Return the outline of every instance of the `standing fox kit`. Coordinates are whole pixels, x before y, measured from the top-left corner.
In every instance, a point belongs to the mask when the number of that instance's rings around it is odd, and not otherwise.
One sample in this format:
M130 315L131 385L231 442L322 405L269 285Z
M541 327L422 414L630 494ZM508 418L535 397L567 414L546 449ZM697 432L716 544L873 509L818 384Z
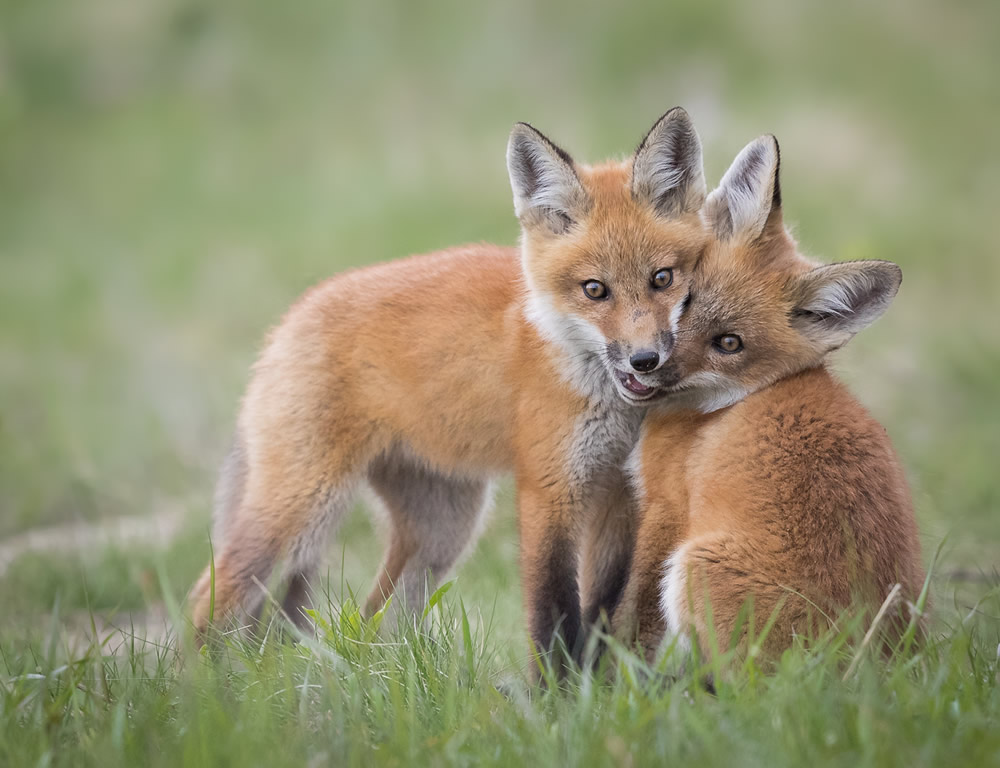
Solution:
M623 462L634 445L646 405L661 396L664 365L671 353L692 267L701 253L705 236L699 215L705 192L700 142L684 110L674 109L659 119L630 160L587 167L577 163L526 123L514 126L506 158L522 233L520 250L489 245L467 246L356 270L330 279L307 292L274 329L253 371L217 491L214 578L207 568L192 594L195 629L256 611L262 600L260 583L284 582L286 611L300 621L307 582L315 572L330 529L339 521L360 486L369 485L385 505L389 526L388 549L365 609L373 613L396 591L395 607L411 614L474 541L490 501L490 480L513 469L517 483L525 607L532 639L539 650L549 649L557 636L569 650L579 650L584 627L605 611L611 615L627 575L635 529Z
M818 266L801 257L782 223L777 142L767 136L747 145L706 202L703 215L712 236L692 278L691 305L680 323L677 348L663 370L674 378L661 410L648 416L630 463L639 499L641 521L630 579L614 624L652 654L665 634L708 648L713 628L719 645L746 640L745 605L752 600L755 636L775 611L777 619L767 638L768 650L786 648L795 633L809 635L848 608L862 607L871 616L898 582L906 599L916 599L923 581L916 526L904 474L885 431L823 366L823 358L884 313L900 285L901 271L889 262L864 261ZM898 612L890 615L890 628L903 620Z

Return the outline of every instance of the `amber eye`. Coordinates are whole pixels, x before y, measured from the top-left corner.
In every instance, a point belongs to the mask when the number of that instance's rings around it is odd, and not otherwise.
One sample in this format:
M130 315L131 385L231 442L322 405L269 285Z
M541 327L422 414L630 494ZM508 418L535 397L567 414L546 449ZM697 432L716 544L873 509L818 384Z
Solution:
M651 284L654 289L663 289L671 285L673 281L673 269L665 268L655 272L651 280Z
M590 280L582 283L583 291L587 297L594 300L600 300L606 298L608 294L606 286L598 280Z
M742 340L738 335L730 334L726 334L717 337L713 340L713 344L716 349L726 354L733 354L743 350L743 344Z

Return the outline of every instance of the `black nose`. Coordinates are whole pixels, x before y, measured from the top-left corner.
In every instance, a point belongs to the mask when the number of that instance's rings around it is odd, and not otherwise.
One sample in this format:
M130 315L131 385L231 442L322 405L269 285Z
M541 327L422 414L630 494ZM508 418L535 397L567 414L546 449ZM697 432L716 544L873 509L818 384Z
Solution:
M659 363L659 354L655 351L645 350L633 354L629 359L630 364L636 371L643 372L649 372L655 369Z

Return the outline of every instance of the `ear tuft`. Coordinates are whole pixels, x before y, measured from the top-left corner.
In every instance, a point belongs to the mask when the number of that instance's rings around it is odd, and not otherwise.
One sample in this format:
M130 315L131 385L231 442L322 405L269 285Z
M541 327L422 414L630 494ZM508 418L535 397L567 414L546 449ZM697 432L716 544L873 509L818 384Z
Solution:
M514 197L514 212L526 227L539 221L556 233L564 231L588 209L588 198L576 174L572 157L527 123L517 123L512 130L507 147L507 165Z
M885 312L898 290L902 279L901 269L895 264L887 261L872 260L850 262L821 266L799 277L794 284L795 309L792 316L792 325L827 351L841 347L856 334L871 324Z
M723 177L718 187L707 197L703 215L719 239L741 238L751 242L761 236L772 213L780 215L781 199L779 176L780 155L777 141L774 136L761 136L749 144L741 151Z
M660 214L669 216L697 212L704 201L706 192L701 143L690 117L684 109L675 107L662 116L654 125L640 144L633 159L632 192L635 197L649 202Z

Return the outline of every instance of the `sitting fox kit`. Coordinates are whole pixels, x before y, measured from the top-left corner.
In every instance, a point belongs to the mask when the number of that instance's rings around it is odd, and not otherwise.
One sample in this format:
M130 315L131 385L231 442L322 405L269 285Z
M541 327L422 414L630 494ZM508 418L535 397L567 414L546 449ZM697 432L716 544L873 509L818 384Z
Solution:
M889 262L864 261L818 266L801 257L782 223L777 142L766 136L746 146L705 204L704 217L712 236L692 279L691 304L680 323L677 348L662 370L674 378L662 408L648 416L630 466L639 498L641 520L630 578L615 622L617 631L635 637L651 656L665 635L709 649L713 630L719 647L746 640L748 628L758 635L774 612L777 617L764 647L773 653L789 645L794 634L811 635L845 610L862 607L871 617L897 582L909 601L920 593L923 579L915 521L903 471L884 430L825 368L822 359L884 313L900 285L901 271ZM908 617L896 605L884 624L897 631ZM748 601L752 601L753 627L745 623Z
M490 502L490 482L498 474L513 470L517 483L525 608L532 640L539 650L550 649L556 638L578 653L586 626L605 612L611 616L627 576L635 533L633 507L622 465L636 441L646 406L661 396L672 375L663 367L673 348L693 266L706 238L699 214L705 195L700 142L685 112L676 108L658 120L631 159L589 167L580 165L529 125L518 124L511 133L507 157L515 208L522 230L521 248L467 246L356 270L327 280L300 297L272 333L252 373L217 492L213 599L209 568L192 591L195 629L255 613L264 598L259 584L283 586L286 612L300 622L307 589L328 539L361 485L370 486L386 508L388 548L365 610L374 613L395 590L394 615L418 613L427 594L474 542Z

